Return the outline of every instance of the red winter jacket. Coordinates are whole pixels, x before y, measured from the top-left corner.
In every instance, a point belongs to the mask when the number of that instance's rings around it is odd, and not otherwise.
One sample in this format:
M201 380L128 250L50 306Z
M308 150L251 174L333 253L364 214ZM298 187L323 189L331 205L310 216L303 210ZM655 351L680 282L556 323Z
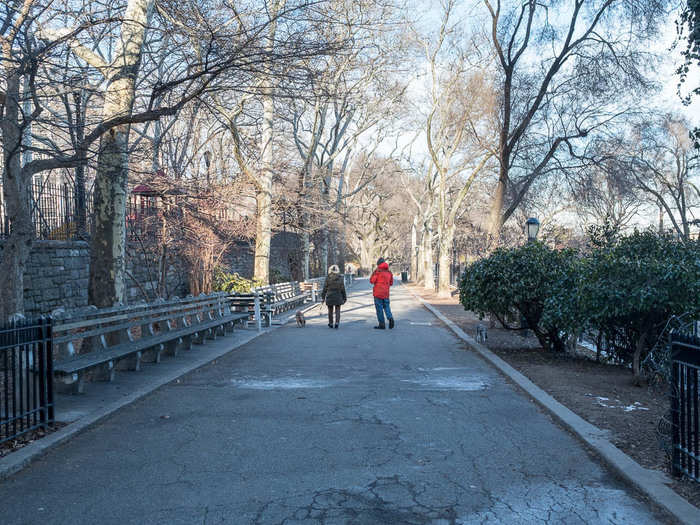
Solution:
M375 270L370 278L370 283L374 284L373 292L374 298L384 299L388 299L390 294L390 289L389 287L393 285L393 276L389 269L388 263L384 262L378 266L377 270Z

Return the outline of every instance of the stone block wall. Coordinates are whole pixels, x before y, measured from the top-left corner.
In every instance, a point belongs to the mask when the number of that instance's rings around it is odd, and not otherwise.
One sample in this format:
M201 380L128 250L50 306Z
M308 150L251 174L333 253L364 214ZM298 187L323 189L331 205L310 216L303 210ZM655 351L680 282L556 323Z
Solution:
M34 240L25 275L25 313L30 316L46 314L59 307L67 309L88 306L89 244L85 241L60 241ZM137 302L144 299L143 291L150 295L149 301L156 297L153 293L157 286L157 275L154 270L158 266L146 260L146 256L130 250L127 260L127 268L131 277L127 276L126 302ZM185 273L180 269L171 266L168 276L168 289L172 295L184 296L189 292ZM2 245L0 241L0 253Z
M29 315L36 315L45 314L58 307L71 308L87 306L87 290L89 274L89 250L88 243L84 241L43 241L39 240L34 242L28 263L24 281L25 285L25 312Z
M86 241L58 241L36 240L33 244L25 276L25 313L32 316L46 314L59 307L69 309L88 306L89 246ZM284 280L301 280L299 258L300 237L295 233L278 232L273 236L271 248L271 272ZM130 275L127 279L127 302L137 302L144 299L144 292L151 296L157 285L157 264L148 260L149 255L141 253L137 250L128 250L127 267ZM245 277L253 277L254 245L247 242L239 242L231 248L225 259L229 272L236 272ZM188 292L187 273L173 262L167 276L170 295L185 296Z
M272 276L277 275L283 280L302 280L301 255L301 237L295 232L275 232L271 241L270 271ZM246 278L252 278L254 270L254 244L242 241L230 247L224 258L224 262L227 271L231 273L235 272Z
M127 257L126 261L128 274L126 278L126 303L134 303L144 300L151 301L156 298L159 274L158 254L144 252L139 246L130 246L127 252ZM183 297L189 293L186 270L178 265L179 258L175 257L174 261L170 259L166 276L166 289L169 297L177 296Z

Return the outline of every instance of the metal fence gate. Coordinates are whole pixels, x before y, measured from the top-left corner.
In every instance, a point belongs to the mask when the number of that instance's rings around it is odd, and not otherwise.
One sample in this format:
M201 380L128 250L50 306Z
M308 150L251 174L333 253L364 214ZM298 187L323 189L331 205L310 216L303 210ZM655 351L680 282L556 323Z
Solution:
M700 368L700 337L690 334L674 333L671 338L672 381L671 388L672 442L672 473L676 476L685 475L700 482L700 438L699 434L700 408L699 376Z
M51 319L43 317L37 320L14 321L0 328L0 444L39 428L45 428L54 422L53 382L51 331Z

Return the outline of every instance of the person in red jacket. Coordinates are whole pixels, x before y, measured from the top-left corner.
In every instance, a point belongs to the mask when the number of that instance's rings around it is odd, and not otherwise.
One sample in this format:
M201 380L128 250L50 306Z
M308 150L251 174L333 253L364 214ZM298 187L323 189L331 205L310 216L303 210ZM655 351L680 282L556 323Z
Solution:
M385 313L388 320L390 329L394 329L395 323L390 307L390 288L393 284L393 275L389 270L389 266L382 257L377 262L377 267L370 278L370 283L374 284L373 292L374 300L378 322L378 326L373 327L376 329L385 329Z

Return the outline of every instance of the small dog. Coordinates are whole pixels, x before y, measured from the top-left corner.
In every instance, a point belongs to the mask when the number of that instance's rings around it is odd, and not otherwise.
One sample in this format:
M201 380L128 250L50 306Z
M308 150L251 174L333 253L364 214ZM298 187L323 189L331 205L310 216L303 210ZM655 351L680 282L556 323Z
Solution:
M478 324L476 328L475 340L479 343L485 343L487 339L487 329L486 325L482 324Z
M296 321L297 327L305 327L306 322L304 316L303 312L299 309L296 313Z

